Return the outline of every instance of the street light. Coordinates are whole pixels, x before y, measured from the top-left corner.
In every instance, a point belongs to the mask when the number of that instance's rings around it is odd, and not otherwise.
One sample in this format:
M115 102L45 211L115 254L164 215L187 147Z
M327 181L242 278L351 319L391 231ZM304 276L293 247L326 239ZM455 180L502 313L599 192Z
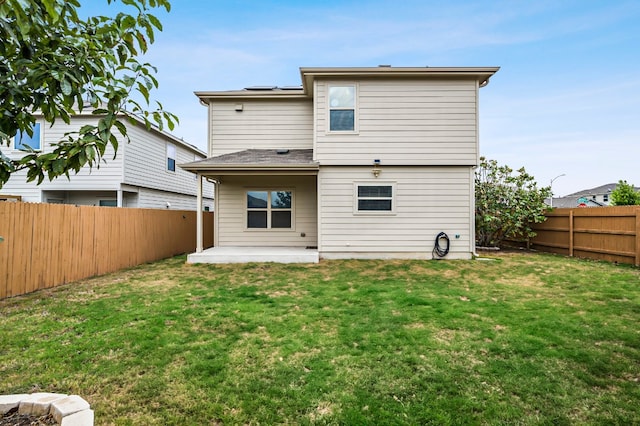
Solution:
M559 178L563 176L566 176L566 174L561 174L555 177L556 178L551 179L550 184L550 193L551 191L550 198L550 207L553 207L553 193L552 186L554 181Z

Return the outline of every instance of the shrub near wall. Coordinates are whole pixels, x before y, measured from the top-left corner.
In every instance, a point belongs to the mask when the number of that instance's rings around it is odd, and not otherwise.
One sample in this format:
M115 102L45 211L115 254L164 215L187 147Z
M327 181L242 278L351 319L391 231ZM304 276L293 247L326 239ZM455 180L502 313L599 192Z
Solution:
M0 264L0 298L15 296L97 275L103 274L188 252L196 251L196 211L115 208L46 204L14 203L0 202ZM203 213L205 217L205 247L211 247L213 239L213 213Z

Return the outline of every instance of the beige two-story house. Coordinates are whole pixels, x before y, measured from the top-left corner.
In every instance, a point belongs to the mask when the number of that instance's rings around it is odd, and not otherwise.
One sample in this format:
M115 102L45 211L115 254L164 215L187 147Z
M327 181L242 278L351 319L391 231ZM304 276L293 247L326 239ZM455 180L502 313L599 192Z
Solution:
M498 67L380 67L360 68L301 68L302 87L256 87L233 91L195 92L202 102L208 106L209 118L208 158L182 165L183 169L196 173L200 185L204 178L215 183L215 211L214 248L190 256L189 261L223 262L280 259L257 255L289 249L308 256L297 257L302 261L316 261L320 258L433 258L437 236L441 255L448 248L445 258L469 259L474 251L474 168L478 163L478 90L487 84Z

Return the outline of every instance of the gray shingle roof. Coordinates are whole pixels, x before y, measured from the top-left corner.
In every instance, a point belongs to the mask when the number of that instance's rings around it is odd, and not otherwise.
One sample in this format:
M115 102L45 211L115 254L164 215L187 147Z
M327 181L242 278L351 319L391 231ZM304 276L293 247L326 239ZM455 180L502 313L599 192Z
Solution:
M573 196L576 197L582 197L594 195L600 195L609 193L616 189L618 183L612 183L606 184L601 186L589 189L582 190L571 194L568 194L567 197ZM640 187L634 187L635 191L640 191Z
M292 149L288 150L264 149L251 149L207 158L202 160L180 165L183 168L189 170L196 170L200 169L204 170L217 168L226 169L235 167L249 169L253 167L260 168L276 168L280 166L287 168L299 166L302 168L317 168L318 164L313 159L313 149Z
M601 186L589 189L582 190L568 195L565 197L575 197L577 198L586 196L606 194L609 193L615 189L618 183L611 183L609 184L601 185Z

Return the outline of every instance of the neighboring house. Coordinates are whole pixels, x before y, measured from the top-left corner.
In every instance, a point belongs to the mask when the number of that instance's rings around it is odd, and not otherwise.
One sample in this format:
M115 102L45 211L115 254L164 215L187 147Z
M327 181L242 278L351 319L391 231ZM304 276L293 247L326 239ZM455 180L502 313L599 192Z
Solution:
M197 96L209 108L209 159L180 165L185 169L214 180L216 209L214 236L216 248L253 247L294 247L315 249L321 258L431 258L436 236L444 231L450 239L449 258L470 258L474 252L474 169L478 164L478 91L499 68L439 68L423 67L403 68L382 66L370 68L301 68L302 87L258 87L235 91L197 92Z
M576 192L563 197L553 198L553 207L558 208L591 207L598 207L611 205L611 192L617 187L617 183L612 183ZM640 191L640 188L635 188L636 191Z
M195 210L197 206L195 181L197 176L179 168L175 164L206 158L205 152L167 133L153 128L148 131L143 123L137 120L134 125L126 121L130 142L119 136L119 148L115 159L113 148L109 145L104 156L105 161L90 169L86 166L77 175L70 171L70 180L63 176L50 181L46 178L39 186L34 182L26 182L26 171L15 173L0 191L0 199L18 195L22 201L84 205ZM3 153L11 158L21 158L25 153L19 149L26 145L45 152L51 151L53 144L63 139L65 133L79 130L83 125L96 123L97 117L88 113L72 116L70 125L59 120L52 126L40 118L35 125L33 137L19 133L11 142L9 147L0 147ZM203 209L213 210L213 185L205 183Z

